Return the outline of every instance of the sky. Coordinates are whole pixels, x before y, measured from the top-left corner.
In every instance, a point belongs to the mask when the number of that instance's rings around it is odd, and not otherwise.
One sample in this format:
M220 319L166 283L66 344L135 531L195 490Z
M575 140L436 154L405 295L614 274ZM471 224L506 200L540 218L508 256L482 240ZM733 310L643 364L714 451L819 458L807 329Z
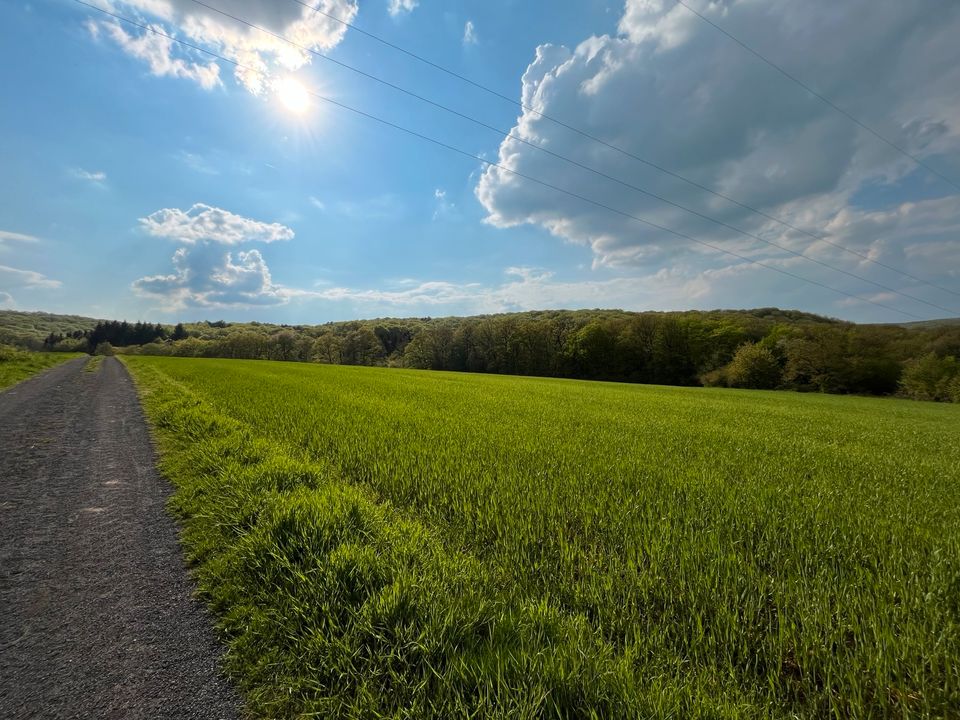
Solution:
M586 0L566 3L510 0L88 0L134 25L70 0L5 0L0 7L0 307L174 323L208 318L302 324L359 318L462 315L558 308L657 310L769 307L793 308L860 322L900 322L960 315L960 10L956 0L779 0Z

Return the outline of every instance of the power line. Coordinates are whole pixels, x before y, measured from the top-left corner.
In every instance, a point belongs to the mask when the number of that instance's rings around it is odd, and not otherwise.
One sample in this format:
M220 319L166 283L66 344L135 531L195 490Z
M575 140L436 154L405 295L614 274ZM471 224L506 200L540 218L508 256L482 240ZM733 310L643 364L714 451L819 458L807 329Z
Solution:
M618 209L596 200L512 169L413 130L307 89L307 94L322 101L379 123L473 160L616 214L692 242L702 245L715 251L735 257L747 263L763 267L781 274L872 305L917 319L924 319L914 314L886 304L842 290L752 258ZM155 34L229 64L268 78L270 74L191 43L124 16L93 5L83 0L74 0L74 2L148 32Z
M914 162L956 189L960 191L960 186L951 179L942 174L899 145L888 139L872 128L864 123L820 93L780 66L772 61L682 0L675 0L677 4L683 7L720 32L741 47L818 99L859 126L890 147L896 150Z
M479 126L507 137L560 160L693 215L808 261L889 292L953 315L960 314L957 310L931 302L860 275L843 269L745 230L630 183L516 135L511 132L494 126L398 85L344 62L327 56L309 47L245 19L213 6L201 0L192 0L195 4L288 44L293 47L331 63Z
M806 230L785 220L696 181L616 145L543 112L418 54L357 26L332 14L301 0L289 0L388 47L489 94L570 131L578 135L696 188L764 218L779 225L853 255L865 261L901 275L913 281L959 297L960 292L919 277L861 252L831 240L824 234Z

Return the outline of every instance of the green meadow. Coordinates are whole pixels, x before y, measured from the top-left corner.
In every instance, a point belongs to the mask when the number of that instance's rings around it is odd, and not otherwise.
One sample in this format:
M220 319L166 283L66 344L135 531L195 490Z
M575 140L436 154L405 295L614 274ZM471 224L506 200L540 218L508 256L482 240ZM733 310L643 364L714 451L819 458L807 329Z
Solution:
M71 359L81 357L81 353L70 353L34 352L22 350L8 346L0 345L0 390L16 384L32 375Z
M229 646L228 664L255 716L266 717L397 718L946 718L960 715L960 406L794 393L652 386L289 363L129 356L123 359L135 377L155 433L191 564Z

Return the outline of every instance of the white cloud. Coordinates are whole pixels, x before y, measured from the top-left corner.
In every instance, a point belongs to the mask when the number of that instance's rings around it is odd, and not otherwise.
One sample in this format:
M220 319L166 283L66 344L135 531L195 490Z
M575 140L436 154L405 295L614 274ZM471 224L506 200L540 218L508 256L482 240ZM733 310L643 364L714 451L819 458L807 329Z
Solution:
M160 298L165 308L248 306L276 305L286 303L290 297L285 290L273 283L269 269L259 251L251 250L232 253L212 244L179 248L173 256L174 270L173 274L149 276L136 280L132 285L137 294Z
M478 44L479 40L472 20L467 20L465 24L462 41L464 45L473 45Z
M30 235L8 231L0 230L0 248L7 243L15 242L30 243L37 243L40 239L37 237Z
M845 209L835 214L828 228L831 235L842 246L859 248L868 258L877 259L917 276L926 277L941 275L948 279L960 279L960 208L960 195L945 198L903 203L888 209L872 211ZM824 246L820 253L835 262L843 260L840 250ZM866 261L861 261L861 267L866 266Z
M388 5L388 13L393 17L397 17L403 14L412 12L419 4L419 0L389 0Z
M168 76L192 80L208 90L221 84L219 65L214 61L203 63L189 62L174 55L173 48L174 42L170 38L151 32L144 31L141 35L133 35L118 23L104 21L103 26L115 42L128 54L147 63L152 74L159 77ZM161 32L167 32L162 25L153 24L149 26Z
M13 296L6 292L0 290L0 308L6 309L10 309L15 307L15 302Z
M85 170L81 168L76 168L71 171L75 178L99 184L105 182L107 178L106 173L101 171L95 171L93 172Z
M310 196L309 199L310 204L320 211L324 211L326 208L326 204L321 200L314 196Z
M234 69L236 78L250 91L258 94L265 89L264 74L276 70L293 71L309 63L311 54L271 35L239 23L219 13L187 0L102 0L109 9L125 14L134 14L165 34L184 39L244 65ZM221 84L219 64L207 56L190 51L155 33L129 29L112 20L98 20L87 24L95 38L103 31L130 55L146 62L154 75L177 77L194 81L208 90ZM328 51L337 45L345 34L345 26L311 8L287 1L267 0L234 0L223 10L315 51ZM353 21L357 11L356 0L320 0L317 8L346 22Z
M415 282L411 281L397 283L398 289L373 289L331 288L313 293L311 297L333 301L348 301L358 304L368 311L376 309L388 313L406 313L417 312L490 313L528 310L591 307L615 307L638 309L687 306L691 300L704 294L706 285L701 278L663 271L649 276L618 277L602 280L558 281L552 272L529 267L509 267L504 270L505 281L497 284L461 283L442 281Z
M901 182L917 167L784 78L678 4L667 0L627 0L617 36L589 37L573 50L549 45L539 47L522 80L522 102L534 110L522 113L512 134L800 252L811 246L817 257L855 269L861 261L730 204L554 124L536 113L544 113L800 227L831 232L831 238L892 265L919 266L921 251L906 248L928 244L888 217L882 243L864 230L882 217L846 209L860 190L878 184ZM960 30L960 4L940 3L937 11L896 0L853 0L839 5L830 0L793 0L776 4L695 0L695 7L902 145L952 176L960 177L960 66L955 39ZM732 260L682 239L490 167L484 171L475 189L492 226L539 225L562 239L590 247L596 266L651 269L685 263L701 268L723 267ZM498 163L670 228L755 258L783 254L721 227L572 166L508 138L500 145ZM947 243L953 216L942 210L929 219L932 234ZM927 273L945 283L948 266L930 266ZM823 270L800 260L804 274L817 278ZM849 288L852 281L831 276L830 283ZM884 77L882 91L865 77ZM908 225L919 222L919 202ZM959 211L958 200L948 198L944 203ZM883 276L884 270L868 266L865 270ZM900 208L879 208L900 217Z
M141 227L150 235L170 239L189 245L204 242L232 245L250 242L271 242L289 240L294 237L294 230L281 224L261 222L201 203L196 203L188 211L172 208L161 209L140 220Z
M448 215L455 210L455 204L447 200L447 192L440 188L436 188L434 192L435 206L432 218L436 220L442 216Z
M351 304L363 314L468 314L556 308L615 307L632 310L767 306L776 297L776 305L871 321L910 320L872 305L866 300L899 307L925 317L944 314L865 285L848 288L865 300L818 292L811 295L810 286L762 267L714 253L676 259L668 266L657 270L603 271L605 277L568 280L540 268L506 267L503 282L490 283L403 279L375 288L329 287L319 282L312 291L275 283L264 257L256 250L235 250L238 243L269 242L282 232L272 225L200 205L187 212L162 210L140 221L157 230L153 234L180 241L170 274L145 277L132 284L137 294L160 299L165 308L281 305L296 299ZM914 242L898 246L897 264L916 275L944 266L957 278L956 257L960 256L960 201L960 197L903 204L890 211L847 210L837 215L830 234L847 245L862 247L867 255L885 254L892 238L910 237ZM820 283L837 283L836 273L824 267L808 267L803 258L770 255L761 258L766 264ZM932 297L922 289L907 283L898 287L922 297ZM446 203L447 191L437 187L433 194L435 201ZM827 246L822 251L827 258L838 251Z
M60 281L52 279L36 271L18 269L8 266L0 265L0 276L4 277L4 283L12 287L15 286L29 288L59 288L62 284Z
M552 272L529 268L506 268L504 283L460 283L440 280L396 282L385 288L334 287L318 291L310 297L332 301L351 302L366 314L463 314L563 308L614 307L631 310L711 309L721 307L764 307L772 304L869 322L896 321L950 315L951 302L934 290L889 273L881 279L897 290L945 305L947 313L864 283L858 283L827 268L810 264L796 256L757 255L767 268L715 252L678 257L659 269L621 268L610 278L611 269L597 268L607 277L596 279L561 280ZM949 278L960 281L960 196L899 205L895 209L879 211L846 210L838 214L830 230L832 238L844 245L861 248L868 257L882 257L913 275L930 276L939 271ZM775 271L770 267L826 285L833 285L863 299L829 292ZM825 244L817 252L832 264L842 262L841 251ZM870 302L901 309L909 314L896 313Z
M219 208L197 203L187 211L170 208L159 210L139 221L149 235L173 240L181 244L173 256L174 273L142 277L132 284L134 291L141 295L160 299L165 308L281 305L298 293L274 283L266 263L258 249L230 251L226 247L255 242L267 243L292 239L295 231L278 223L266 223L241 216Z

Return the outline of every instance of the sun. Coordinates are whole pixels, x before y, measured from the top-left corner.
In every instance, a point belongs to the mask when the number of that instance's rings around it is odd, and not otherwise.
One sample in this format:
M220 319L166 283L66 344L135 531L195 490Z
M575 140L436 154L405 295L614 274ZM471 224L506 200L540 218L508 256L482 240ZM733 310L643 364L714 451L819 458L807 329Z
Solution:
M301 115L305 113L310 105L310 101L309 94L305 86L299 81L293 78L289 77L283 79L276 83L275 88L277 97L286 110L291 113L297 115Z

